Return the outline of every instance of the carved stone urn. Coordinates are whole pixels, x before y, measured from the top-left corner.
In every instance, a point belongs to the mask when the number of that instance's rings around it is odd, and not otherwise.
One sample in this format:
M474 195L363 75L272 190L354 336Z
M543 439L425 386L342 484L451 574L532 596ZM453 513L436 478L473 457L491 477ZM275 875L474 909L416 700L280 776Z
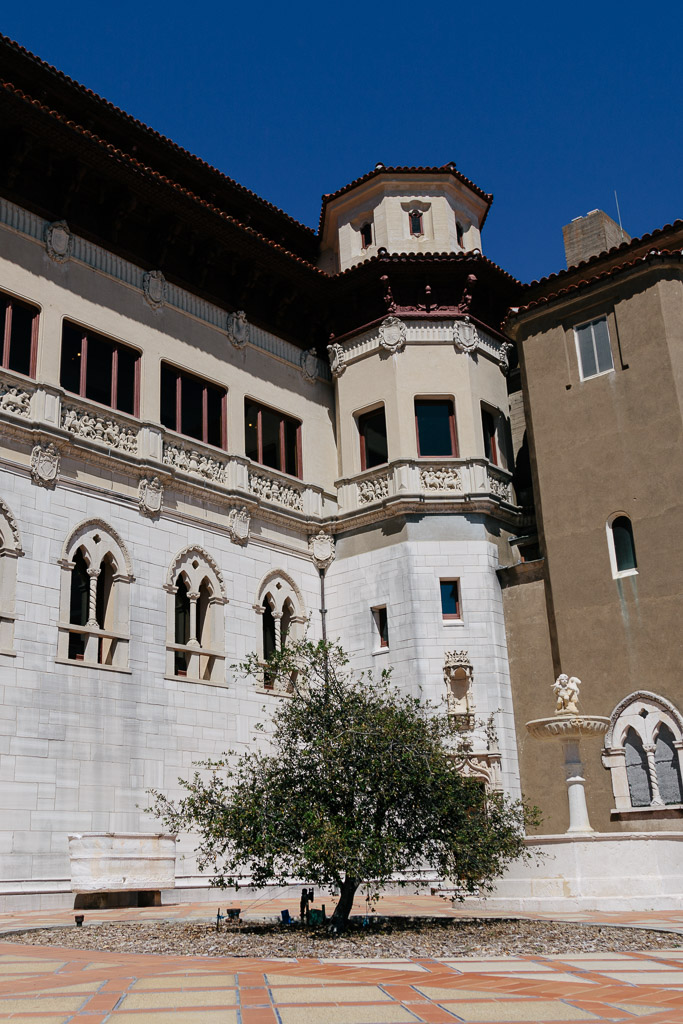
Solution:
M606 732L610 721L607 717L585 715L578 711L578 697L580 682L576 677L569 678L561 674L553 686L557 701L555 716L526 722L526 728L533 737L540 740L561 742L564 750L565 775L568 793L569 813L569 827L566 834L583 834L593 832L589 819L585 794L585 781L579 746L582 739L599 738Z

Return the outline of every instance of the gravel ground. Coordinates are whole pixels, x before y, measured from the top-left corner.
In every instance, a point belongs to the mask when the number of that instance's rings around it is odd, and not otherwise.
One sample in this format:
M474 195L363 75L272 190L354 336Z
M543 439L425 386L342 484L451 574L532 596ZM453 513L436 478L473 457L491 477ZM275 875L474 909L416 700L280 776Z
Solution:
M4 935L3 940L35 945L130 953L219 956L299 957L348 957L385 958L473 956L633 951L683 948L683 936L676 933L531 920L384 920L364 929L357 921L344 936L331 936L326 931L259 923L223 927L219 933L208 923L118 923L63 927Z

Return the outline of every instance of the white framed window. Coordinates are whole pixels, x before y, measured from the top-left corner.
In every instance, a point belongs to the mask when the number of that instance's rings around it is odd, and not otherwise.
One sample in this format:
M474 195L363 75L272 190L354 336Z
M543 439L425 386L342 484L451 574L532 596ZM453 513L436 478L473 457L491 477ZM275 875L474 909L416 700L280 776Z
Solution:
M307 618L304 608L303 598L299 589L289 575L277 569L267 575L260 584L253 609L260 618L260 650L264 666L263 689L268 692L284 694L293 692L293 679L285 686L278 685L278 681L270 677L264 663L275 653L284 649L288 638L297 639L302 638Z
M130 585L134 580L131 561L123 541L116 531L101 519L84 521L72 531L64 545L59 563L62 570L57 658L62 661L118 670L127 671L130 635Z
M19 530L16 520L9 507L4 501L0 500L0 654L14 656L14 635L17 558L23 555Z
M606 524L608 547L613 578L616 579L632 575L636 575L638 571L632 523L629 517L623 512L616 512L609 517Z
M614 367L607 318L602 317L574 327L574 332L581 381L612 371Z
M166 677L225 686L225 664L224 607L227 602L223 580L216 561L200 546L190 546L178 553L171 564L164 589L167 593Z
M681 776L681 759L683 748L683 718L677 708L666 699L648 691L638 691L631 694L618 704L611 715L602 757L603 764L611 773L616 812L635 814L674 808L683 809L683 784Z

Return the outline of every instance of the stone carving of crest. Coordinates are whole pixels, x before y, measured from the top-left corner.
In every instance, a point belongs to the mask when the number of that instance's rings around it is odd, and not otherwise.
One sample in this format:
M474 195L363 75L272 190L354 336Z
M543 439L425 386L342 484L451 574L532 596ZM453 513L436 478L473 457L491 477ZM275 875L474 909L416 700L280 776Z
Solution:
M143 275L143 292L145 299L153 309L158 309L162 307L165 301L167 286L165 278L161 271L156 270L147 272Z
M228 314L227 323L227 335L229 340L234 347L238 349L244 348L249 341L250 335L250 326L248 322L244 311L241 310L234 313Z
M32 449L30 466L32 479L40 485L47 486L53 485L59 472L60 460L60 453L53 443L46 444L36 444Z
M478 340L478 336L477 329L468 316L463 319L456 321L453 328L453 340L456 350L468 353L473 352L476 348Z
M323 529L318 534L309 538L309 548L313 562L319 570L326 570L335 558L335 545L333 537L325 532Z
M473 676L473 670L467 650L446 652L444 667L444 678L447 688L447 701L449 714L466 715L473 711L472 695L471 691Z
M232 508L229 514L229 528L231 539L236 543L240 545L245 545L249 537L251 517L246 507L242 506L240 509Z
M398 318L393 316L389 316L384 319L379 327L380 347L391 353L396 353L403 350L406 343L406 336L407 332L405 323Z
M331 371L333 378L339 378L345 372L346 368L345 355L343 347L338 343L331 343L327 348L330 363Z
M59 221L48 224L45 230L45 241L47 254L54 261L58 263L64 263L70 259L72 247L72 236L69 227L65 221Z
M160 514L163 497L163 487L158 477L154 476L152 479L144 478L140 481L138 494L139 506L140 512L144 515L152 517Z
M304 380L308 383L314 383L317 381L318 365L317 354L314 348L301 352L300 359L300 364L301 370Z

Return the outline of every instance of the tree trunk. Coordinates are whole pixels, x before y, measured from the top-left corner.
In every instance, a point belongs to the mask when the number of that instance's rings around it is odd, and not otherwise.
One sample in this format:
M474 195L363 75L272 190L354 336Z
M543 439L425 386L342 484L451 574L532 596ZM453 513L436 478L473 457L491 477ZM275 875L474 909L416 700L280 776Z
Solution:
M346 876L340 890L340 896L332 917L332 925L339 931L343 931L346 927L353 903L356 892L360 884L360 880Z

